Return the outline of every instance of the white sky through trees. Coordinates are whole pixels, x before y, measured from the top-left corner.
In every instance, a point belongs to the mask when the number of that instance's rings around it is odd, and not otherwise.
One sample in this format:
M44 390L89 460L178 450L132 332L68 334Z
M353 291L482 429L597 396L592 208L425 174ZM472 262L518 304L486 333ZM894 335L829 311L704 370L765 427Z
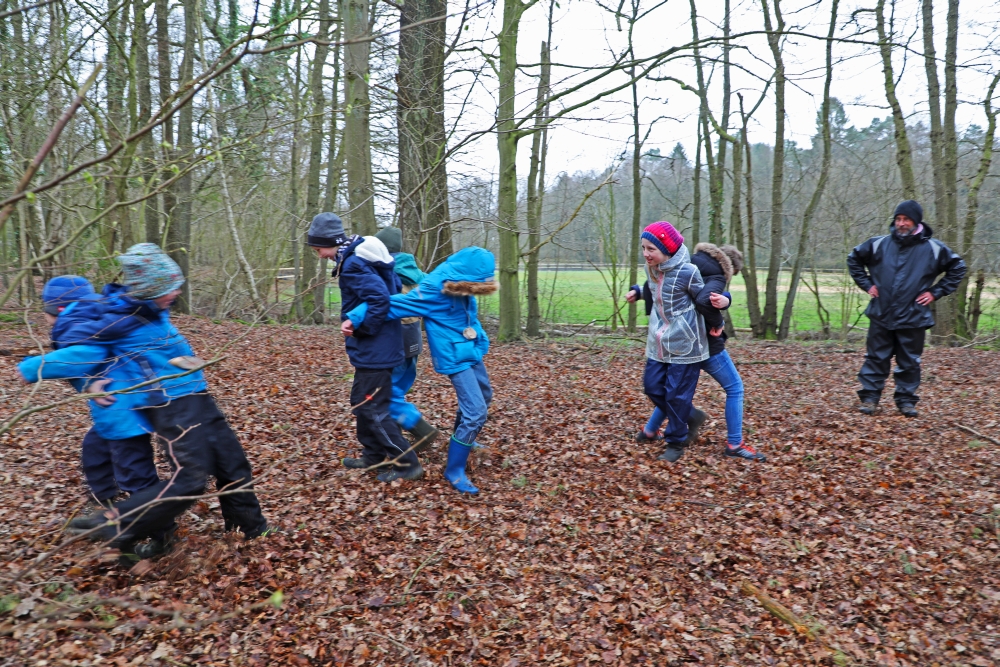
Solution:
M784 44L788 79L786 137L802 146L810 147L821 99L825 58L824 42L829 20L829 0L784 0L782 7L788 31L816 36L789 35ZM845 105L849 124L861 127L890 114L884 95L881 60L874 45L874 1L842 0L836 37L861 43L834 43L835 71L831 94ZM563 172L602 170L628 149L632 132L630 92L626 89L561 121L550 134L548 180ZM562 0L554 12L553 45L553 92L583 79L588 73L566 68L605 65L626 47L626 22L618 32L613 15L591 0ZM960 134L969 124L986 125L981 103L992 72L1000 61L994 52L1000 7L989 0L962 0L960 7L958 126ZM643 81L640 85L643 132L649 122L663 115L651 133L645 149L658 148L665 156L681 141L693 162L698 99L672 82ZM895 15L896 42L910 47L894 49L894 65L900 99L911 124L925 119L927 104L919 0L898 0ZM691 41L688 0L670 0L639 22L634 35L639 58ZM756 103L764 82L771 74L773 62L763 34L733 38L733 92L742 92L748 110ZM540 0L522 18L518 51L521 65L538 63L540 42L546 38L548 2ZM449 168L451 174L490 176L497 163L495 134L480 139ZM470 130L489 125L496 108L496 81L492 76L477 87L459 125ZM732 34L764 30L760 0L733 0ZM755 143L773 143L774 113L772 87L750 124L750 140ZM700 37L721 36L723 0L698 1ZM714 72L706 61L706 78L711 77L710 104L718 119L722 106L721 45L704 49L705 58L720 58ZM490 40L483 46L494 53L502 6L499 1L487 18L471 23L469 31ZM518 107L522 112L534 104L537 69L526 69L518 79ZM657 72L696 84L689 51ZM935 1L936 48L939 61L944 57L947 0ZM626 80L625 72L619 72L565 100L566 105ZM525 177L531 141L524 141L519 151L519 177ZM454 79L448 113L455 114L459 95L468 91ZM943 61L938 69L943 91ZM734 114L729 126L739 122Z

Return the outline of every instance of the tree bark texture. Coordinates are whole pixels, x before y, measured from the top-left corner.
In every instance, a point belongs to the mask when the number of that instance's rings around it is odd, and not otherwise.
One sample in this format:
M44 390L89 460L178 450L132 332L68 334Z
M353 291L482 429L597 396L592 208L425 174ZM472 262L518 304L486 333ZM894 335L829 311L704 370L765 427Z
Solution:
M764 317L764 337L770 339L777 338L778 321L777 323L778 284L781 270L784 214L783 209L783 180L785 156L785 72L782 51L782 36L784 25L780 7L780 0L774 0L774 12L775 18L773 24L767 0L761 0L767 34L767 40L775 62L775 127L772 170L770 252L766 287Z
M538 270L541 234L542 194L544 190L545 129L543 123L547 108L544 104L548 91L550 72L548 43L542 42L540 55L541 69L536 97L536 108L538 109L532 141L532 145L527 184L527 200L526 213L529 248L534 250L528 254L526 265L526 300L528 310L525 331L528 336L539 336L541 319L539 299Z
M914 199L918 196L912 161L912 151L903 113L897 95L892 60L892 34L887 33L885 21L885 0L878 0L876 7L876 26L879 50L883 65L884 85L886 97L891 109L894 126L894 136L896 147L896 160L900 173L904 198Z
M374 203L374 190L371 161L369 75L370 42L366 39L369 34L369 0L344 0L344 19L345 37L349 42L344 49L345 81L346 85L345 126L344 136L346 155L349 211L347 216L352 233L363 235L374 235L377 231Z

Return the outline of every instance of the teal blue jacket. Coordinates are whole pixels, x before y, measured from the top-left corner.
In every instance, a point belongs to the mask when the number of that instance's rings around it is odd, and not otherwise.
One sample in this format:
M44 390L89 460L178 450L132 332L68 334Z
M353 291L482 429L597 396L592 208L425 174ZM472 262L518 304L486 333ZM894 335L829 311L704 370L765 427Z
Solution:
M477 301L473 293L479 292L470 283L492 283L495 269L495 261L492 253L480 247L469 247L456 252L423 278L416 288L405 294L393 295L390 299L390 307L387 319L393 320L408 317L422 317L435 370L440 374L452 375L480 363L489 350L489 339L478 320ZM364 321L368 305L363 303L345 314L344 319L350 319L356 328ZM464 332L470 328L475 334L474 339L467 339Z

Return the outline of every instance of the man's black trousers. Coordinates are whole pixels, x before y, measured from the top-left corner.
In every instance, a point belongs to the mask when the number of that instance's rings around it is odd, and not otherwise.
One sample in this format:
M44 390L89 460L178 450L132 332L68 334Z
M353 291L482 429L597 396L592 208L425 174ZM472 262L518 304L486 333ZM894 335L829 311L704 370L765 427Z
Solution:
M889 330L875 322L870 322L867 338L867 349L864 363L858 375L861 386L858 395L862 402L878 402L891 368L892 357L895 357L897 367L894 373L895 387L894 400L897 406L905 404L916 404L919 399L916 393L920 385L921 373L921 357L924 347L926 330L921 328Z
M215 475L217 491L240 490L218 497L227 530L239 528L247 538L256 537L268 527L253 489L251 466L237 437L211 396L207 394L195 394L174 399L161 406L148 408L144 411L156 433L172 470L171 478L134 494L116 507L121 515L143 508L121 520L121 529L109 528L105 537L125 541L160 535L175 519L196 501L190 497L205 493L208 475Z
M412 451L408 451L411 447L410 443L404 438L398 424L390 415L389 409L392 390L392 369L376 369L356 368L350 398L356 418L357 437L363 448L362 458L367 465L375 465L389 459L399 459L394 467L399 470L404 470L418 464L417 455Z

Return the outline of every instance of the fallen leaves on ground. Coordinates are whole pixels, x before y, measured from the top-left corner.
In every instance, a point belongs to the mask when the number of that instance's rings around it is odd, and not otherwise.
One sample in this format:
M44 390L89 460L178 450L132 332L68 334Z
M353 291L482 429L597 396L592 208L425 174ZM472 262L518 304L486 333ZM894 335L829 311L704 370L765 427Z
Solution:
M439 442L425 457L425 480L384 486L369 474L346 471L338 461L356 451L349 405L351 372L340 335L332 328L246 327L191 318L176 318L205 359L230 342L226 361L208 371L211 388L242 439L255 468L262 505L282 534L250 542L223 532L216 500L201 501L182 517L180 545L166 557L124 570L112 555L81 542L62 550L0 595L0 653L15 664L132 665L683 665L993 665L1000 661L1000 516L996 446L954 428L957 422L994 437L998 430L1000 354L969 349L928 349L919 419L907 420L893 411L888 389L881 413L869 418L855 412L854 380L863 355L857 344L736 343L729 347L746 384L746 438L770 457L764 465L724 458L724 393L704 374L695 402L711 415L702 439L675 466L654 460L659 449L632 441L651 408L641 392L642 346L623 341L494 345L487 360L496 396L469 475L483 492L477 499L458 496L441 477L446 445ZM34 415L0 439L0 533L4 550L1 577L9 579L62 541L61 528L85 500L78 458L88 418L80 406ZM448 379L433 373L425 354L412 398L431 422L450 429L456 404ZM23 401L7 358L4 387L8 414ZM740 589L745 582L760 589L764 601L793 617L787 624ZM39 403L72 395L61 383L46 383L32 399ZM23 328L5 325L3 345L24 347Z

